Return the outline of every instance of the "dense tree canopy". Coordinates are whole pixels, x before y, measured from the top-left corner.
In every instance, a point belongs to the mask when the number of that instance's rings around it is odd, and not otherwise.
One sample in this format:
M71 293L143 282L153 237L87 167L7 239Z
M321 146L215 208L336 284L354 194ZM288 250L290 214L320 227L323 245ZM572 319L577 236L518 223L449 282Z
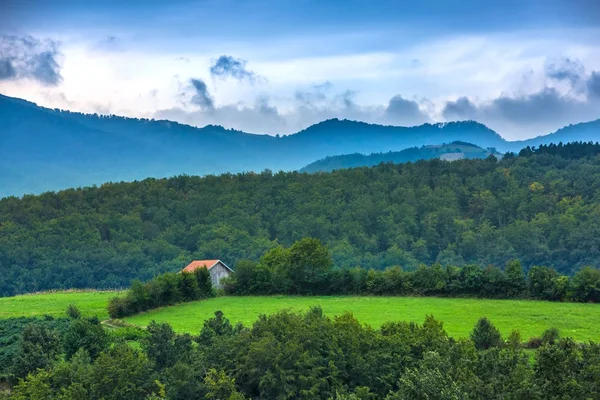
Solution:
M263 253L280 245L289 246L303 237L313 237L322 241L331 251L334 266L342 268L355 267L382 269L397 265L406 270L415 270L421 264L503 266L511 259L519 259L526 272L532 266L554 267L559 273L569 275L585 266L600 267L600 165L599 146L590 144L572 144L523 150L520 155L509 154L501 160L494 158L448 162L435 160L395 165L390 164L325 173L270 172L200 177L181 176L168 179L148 179L140 182L107 184L102 186L0 200L0 295L55 288L108 287L127 287L135 278L145 281L162 272L180 270L192 259L221 259L235 268L240 259L258 260ZM597 289L589 287L588 297L598 296Z
M600 346L594 343L580 343L560 338L556 330L551 330L523 344L516 330L504 341L491 321L483 318L477 322L469 339L455 339L448 336L441 322L428 315L423 323L386 322L378 330L362 324L349 313L329 319L318 307L303 313L285 311L260 317L252 326L232 325L221 312L216 312L196 335L177 335L169 325L152 322L136 347L118 338L98 341L91 355L88 345L98 334L92 329L81 329L81 319L73 319L66 331L56 331L42 321L32 321L18 334L17 346L12 375L3 383L0 377L0 398L15 400L118 400L283 399L368 399L436 399L533 399L596 399L600 390ZM24 356L32 360L43 360L45 365L21 363ZM63 358L60 343L67 346L70 357ZM51 339L45 346L39 342ZM0 341L5 339L0 330Z

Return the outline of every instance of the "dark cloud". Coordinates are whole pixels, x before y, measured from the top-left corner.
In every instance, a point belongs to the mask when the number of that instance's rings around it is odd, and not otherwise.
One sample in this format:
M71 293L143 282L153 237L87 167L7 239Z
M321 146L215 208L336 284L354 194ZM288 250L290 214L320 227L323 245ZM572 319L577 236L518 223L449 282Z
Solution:
M309 89L304 91L300 90L296 91L294 95L295 100L304 106L311 107L316 107L323 103L327 98L326 92L330 90L333 86L331 82L327 81L319 84L315 84L311 85Z
M14 68L10 59L6 58L1 58L0 61L0 80L4 80L13 79L16 77L16 72Z
M256 101L255 108L259 113L263 115L268 116L279 118L279 113L277 108L273 106L269 105L269 100L268 98L264 96L259 96Z
M231 77L238 80L246 80L252 83L260 79L264 79L246 68L247 61L229 56L225 55L221 55L210 68L211 76L221 78Z
M523 124L535 123L541 119L554 118L560 117L571 112L573 105L577 103L573 98L563 95L553 88L548 87L538 92L526 95L513 97L504 95L492 100L491 102L480 104L475 104L465 97L461 97L456 101L446 103L442 113L446 119L473 119L482 121L489 120L506 120L514 123Z
M344 108L345 108L349 109L357 107L354 101L355 95L356 97L356 92L352 90L347 90L341 94L336 98L340 101Z
M514 135L520 135L528 137L554 131L563 126L577 122L593 120L600 118L600 76L594 73L584 82L587 86L587 98L575 97L569 94L564 94L552 87L546 87L539 91L526 95L503 95L490 101L481 103L475 103L464 97L452 102L446 102L441 115L447 120L463 120L467 119L476 120L487 125L501 133L510 132Z
M22 36L2 35L0 38L0 80L20 79L23 78L33 79L45 85L54 86L61 82L60 67L57 61L59 54L56 42L49 40L41 41L30 36Z
M551 79L558 81L564 81L569 82L574 89L581 90L582 88L581 84L585 78L585 69L579 60L572 60L568 58L563 58L546 64L546 76Z
M587 82L587 89L590 97L596 98L600 99L600 72L594 71L593 71L590 77Z
M212 98L204 81L200 79L196 79L192 78L190 81L194 93L191 99L191 103L199 106L203 110L214 110L214 102Z
M332 88L333 86L333 84L329 81L325 81L325 82L318 84L316 84L312 85L313 88L318 91L326 91Z
M442 112L444 118L449 120L462 119L476 119L477 110L477 106L466 97L461 97L455 101L451 101L446 103L444 108Z
M392 123L399 123L407 125L414 125L421 124L429 120L427 114L422 111L416 101L405 99L400 95L396 95L390 99L384 113L385 120Z

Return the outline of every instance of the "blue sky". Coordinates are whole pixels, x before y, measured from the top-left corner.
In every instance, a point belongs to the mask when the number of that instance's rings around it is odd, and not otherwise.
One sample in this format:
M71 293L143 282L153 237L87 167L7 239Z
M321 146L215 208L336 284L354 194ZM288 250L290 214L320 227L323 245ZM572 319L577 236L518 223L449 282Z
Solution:
M257 133L292 133L323 119L337 117L384 124L403 125L476 118L510 139L525 138L551 132L565 125L600 118L600 10L599 0L413 1L179 1L172 4L163 1L5 0L0 2L0 93L25 98L45 106L91 112L171 119L198 126L217 124Z

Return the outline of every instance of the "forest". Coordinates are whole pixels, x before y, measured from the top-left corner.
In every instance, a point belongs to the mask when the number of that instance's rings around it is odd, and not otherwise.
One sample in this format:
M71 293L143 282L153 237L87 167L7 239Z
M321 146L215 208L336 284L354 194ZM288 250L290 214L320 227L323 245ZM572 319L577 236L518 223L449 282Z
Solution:
M490 265L484 269L476 265L457 266L436 264L429 266L421 265L414 271L404 271L398 267L391 267L382 271L362 268L334 269L330 251L316 239L305 238L286 248L280 246L267 251L257 263L246 259L239 262L236 273L222 281L224 295L375 295L470 297L508 299L534 299L552 301L568 301L592 303L600 303L600 269L586 267L576 272L573 277L562 275L552 268L535 266L530 268L526 276L518 259L509 261L504 270ZM218 292L211 286L210 275L206 268L200 268L191 273L164 273L145 283L135 280L132 286L124 295L112 297L108 306L108 313L111 318L121 318L159 307L211 297Z
M272 172L231 174L201 177L181 176L124 183L108 183L101 186L45 193L39 196L9 197L0 200L0 295L63 288L105 288L128 287L135 278L145 282L162 273L179 271L192 259L221 259L234 268L240 260L258 261L264 253L279 246L287 247L305 237L317 238L328 247L335 269L363 268L381 270L398 265L404 271L415 271L422 265L461 266L470 265L503 267L511 260L519 260L525 272L535 266L554 268L561 275L572 275L587 266L600 267L600 144L573 143L527 148L517 154L507 153L501 160L494 157L450 162L435 160L348 169L327 173Z
M168 324L150 323L146 329L105 330L95 318L82 318L76 307L70 306L67 313L68 318L37 320L0 320L0 343L11 342L10 346L0 348L0 398L14 400L148 400L171 399L176 400L217 399L223 400L268 399L396 400L495 399L595 399L600 391L600 346L594 342L578 343L562 337L556 329L550 329L524 343L516 330L503 338L491 320L480 318L467 339L454 339L446 333L442 322L428 315L423 323L389 322L376 329L360 323L349 313L329 319L318 306L304 313L285 311L260 317L252 326L234 325L218 310L196 334L176 334Z

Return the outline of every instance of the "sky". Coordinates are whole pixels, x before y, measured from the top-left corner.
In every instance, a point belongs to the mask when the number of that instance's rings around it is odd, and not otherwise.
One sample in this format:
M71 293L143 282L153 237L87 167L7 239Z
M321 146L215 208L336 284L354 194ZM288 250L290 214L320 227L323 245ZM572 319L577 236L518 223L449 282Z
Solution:
M33 101L42 106L92 113L173 120L196 126L214 124L254 133L291 134L330 117L391 125L407 126L457 120L475 120L485 124L509 140L523 139L550 133L566 125L600 118L600 0L434 0L406 1L210 0L169 2L150 0L0 0L0 93Z

